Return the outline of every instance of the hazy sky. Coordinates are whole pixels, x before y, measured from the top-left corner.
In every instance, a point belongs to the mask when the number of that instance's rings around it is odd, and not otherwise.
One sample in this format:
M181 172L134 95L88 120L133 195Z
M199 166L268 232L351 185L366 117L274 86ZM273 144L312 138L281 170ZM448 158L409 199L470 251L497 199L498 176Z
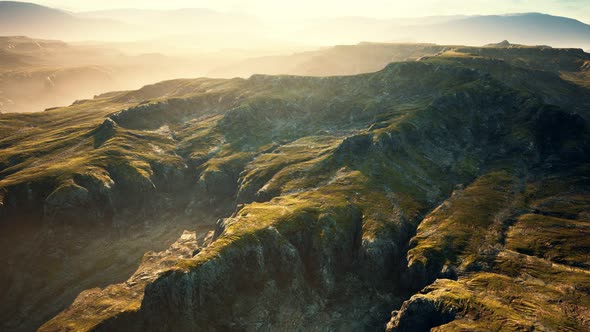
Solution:
M590 23L590 0L439 0L411 0L407 1L393 0L302 0L287 1L273 0L35 0L29 1L44 5L76 11L81 10L89 10L121 8L166 9L191 8L207 8L225 11L237 11L249 13L264 17L323 17L346 16L364 16L384 18L389 17L411 17L458 14L496 14L520 12L541 12L575 18Z

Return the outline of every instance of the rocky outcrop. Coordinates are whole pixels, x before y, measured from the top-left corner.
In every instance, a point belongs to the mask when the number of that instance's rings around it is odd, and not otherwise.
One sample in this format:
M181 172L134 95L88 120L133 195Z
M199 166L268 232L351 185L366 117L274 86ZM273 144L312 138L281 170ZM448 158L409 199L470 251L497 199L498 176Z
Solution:
M568 324L573 330L585 330L589 322L562 308L585 312L588 308L566 292L553 293L553 289L572 283L578 286L589 281L587 269L575 269L570 266L583 266L587 260L577 254L579 249L574 249L565 243L575 243L580 248L590 247L590 243L582 239L587 231L584 216L574 213L561 215L558 211L582 212L588 199L586 171L586 165L576 158L568 159L550 157L544 160L541 168L533 167L525 171L516 169L508 173L504 170L483 175L464 189L459 189L455 194L427 216L420 225L408 251L407 285L421 292L403 303L401 310L392 312L392 318L388 325L388 331L420 331L437 330L538 329L559 330ZM550 202L540 210L536 202ZM547 315L537 320L530 317L538 317L540 311ZM587 289L583 286L577 290L586 295ZM562 205L565 197L570 197L566 205ZM563 279L569 272L575 275Z
M451 303L444 301L445 297L445 292L450 292L460 287L459 285L452 281L441 281L430 287L425 289L419 294L412 296L409 300L405 301L399 310L392 312L392 319L387 323L385 331L390 332L424 332L429 331L434 327L440 326L450 322L464 309L461 300L467 300L470 296L463 293L459 294L457 301Z
M95 138L94 147L97 148L101 146L108 140L115 136L117 128L117 124L110 118L108 118L92 133Z
M72 182L62 184L47 197L45 201L44 212L44 219L50 222L57 220L71 221L73 219L82 215L89 209L92 202L88 190ZM96 222L96 218L89 218L88 223Z
M142 104L121 111L109 116L112 120L124 127L136 129L157 129L165 124L176 123L187 121L192 118L196 118L222 111L230 109L238 102L239 98L231 94L208 93L202 96L197 96L189 98L171 98L161 101Z
M176 268L160 271L154 280L146 278L148 282L138 311L133 310L89 323L93 330L124 330L128 331L175 330L185 330L205 326L212 329L300 329L306 328L320 329L327 324L335 324L340 317L330 315L323 299L339 290L338 284L344 281L342 276L353 270L361 249L360 233L362 221L360 211L353 206L345 206L319 215L313 212L295 212L289 226L279 225L262 228L251 234L234 238L231 234L239 229L249 219L267 218L264 214L253 216L243 212L223 222L223 234L208 247L197 253L195 257L188 257L176 264ZM41 332L56 330L85 306L75 304L69 312L65 312L53 321L41 328ZM116 299L114 293L110 292L109 301L128 301L126 294ZM144 263L136 275L141 275L152 263ZM345 224L345 228L334 228L334 223ZM315 226L308 228L308 222L314 222ZM224 245L228 240L233 244Z

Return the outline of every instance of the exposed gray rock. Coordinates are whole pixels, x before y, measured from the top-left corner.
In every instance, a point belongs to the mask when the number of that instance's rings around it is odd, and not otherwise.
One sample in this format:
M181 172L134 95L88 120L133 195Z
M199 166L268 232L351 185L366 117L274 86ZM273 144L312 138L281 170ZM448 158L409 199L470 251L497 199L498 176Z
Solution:
M456 314L456 309L450 307L446 310L442 310L441 303L432 300L422 294L413 296L410 300L406 301L398 311L392 312L392 319L387 323L386 332L427 332L433 327L447 323L453 320Z
M48 222L54 222L58 221L69 222L75 221L79 222L82 220L76 220L77 218L86 219L85 216L89 214L88 208L89 210L91 203L91 196L86 188L77 185L71 181L60 186L49 195L45 201L44 210L44 219ZM89 218L92 220L87 220L91 225L95 218Z

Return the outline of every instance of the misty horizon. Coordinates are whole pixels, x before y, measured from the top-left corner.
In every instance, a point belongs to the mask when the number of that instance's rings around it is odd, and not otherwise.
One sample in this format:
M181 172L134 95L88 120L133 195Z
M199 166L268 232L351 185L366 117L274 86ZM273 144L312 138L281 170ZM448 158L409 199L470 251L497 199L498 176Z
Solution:
M204 1L172 0L164 2L158 1L136 1L132 0L116 1L87 1L51 0L41 0L31 2L50 7L76 12L137 9L142 10L165 10L206 9L222 12L248 14L260 17L284 19L289 18L307 18L361 17L383 19L408 18L416 18L433 16L482 15L503 15L513 13L545 13L557 16L571 17L586 23L590 21L590 7L584 4L584 0L575 0L571 1L555 0L532 4L528 2L509 0L495 1L493 5L482 6L482 1L472 1L468 3L456 0L443 2L435 0L428 0L415 3L404 1L366 1L362 4L356 3L343 3L336 1L301 1L291 4L277 4L272 1Z

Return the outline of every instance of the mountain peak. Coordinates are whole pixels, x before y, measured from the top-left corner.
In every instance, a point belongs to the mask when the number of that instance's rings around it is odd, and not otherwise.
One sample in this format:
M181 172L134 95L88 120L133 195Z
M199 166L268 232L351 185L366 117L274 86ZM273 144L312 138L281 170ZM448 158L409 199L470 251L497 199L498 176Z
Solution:
M36 4L27 2L5 1L0 1L0 16L2 19L3 23L12 23L19 22L19 20L34 18L50 19L68 19L73 17L65 11Z
M0 7L4 10L8 9L8 10L12 9L21 10L32 10L30 9L39 10L43 10L60 12L65 14L65 11L41 5L34 3L29 2L9 1L0 1Z
M500 47L508 47L512 45L508 40L503 40L502 42L495 44L495 46Z

